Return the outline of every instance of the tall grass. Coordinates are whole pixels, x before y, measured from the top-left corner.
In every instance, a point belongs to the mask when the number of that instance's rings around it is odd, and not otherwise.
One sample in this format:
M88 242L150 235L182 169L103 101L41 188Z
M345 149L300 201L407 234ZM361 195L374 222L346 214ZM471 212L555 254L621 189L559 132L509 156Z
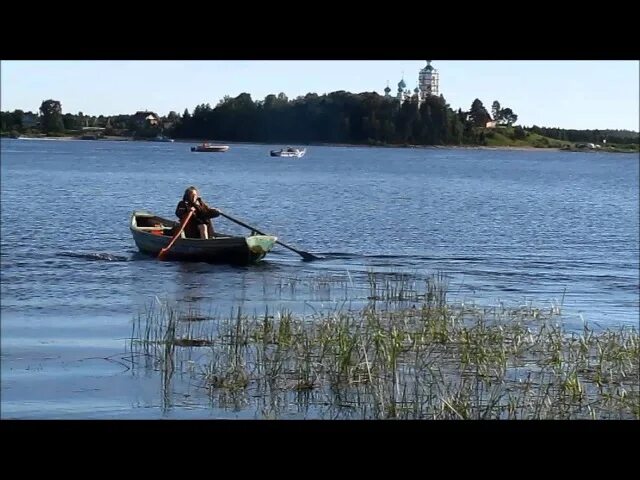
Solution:
M421 283L403 275L368 275L369 303L355 311L337 310L304 316L285 311L247 315L238 307L225 316L206 317L196 312L180 312L176 306L155 303L134 320L131 349L147 360L137 366L160 370L164 387L176 372L188 376L214 407L252 410L258 418L279 418L291 414L320 418L466 419L640 419L639 369L640 343L637 329L621 327L597 332L585 324L582 332L566 332L561 321L561 302L545 309L532 306L483 308L448 302L446 278L438 274Z

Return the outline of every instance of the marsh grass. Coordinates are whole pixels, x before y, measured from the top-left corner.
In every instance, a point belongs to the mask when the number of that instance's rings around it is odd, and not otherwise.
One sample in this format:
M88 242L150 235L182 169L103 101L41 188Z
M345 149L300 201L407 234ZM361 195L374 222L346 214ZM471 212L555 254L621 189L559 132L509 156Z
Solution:
M287 311L248 315L238 308L223 316L206 316L194 311L182 313L169 304L155 303L134 320L131 349L147 360L139 365L161 371L163 386L167 387L176 371L187 376L218 408L252 409L258 418L278 418L289 415L320 418L477 419L640 419L639 368L640 344L637 330L625 327L596 331L585 324L581 332L566 331L561 320L562 301L553 303L550 308L539 308L529 304L513 307L502 305L490 308L447 302L447 279L440 274L421 282L405 275L381 275L368 274L368 304L354 311L340 309L303 316ZM317 290L328 289L326 278L320 280Z

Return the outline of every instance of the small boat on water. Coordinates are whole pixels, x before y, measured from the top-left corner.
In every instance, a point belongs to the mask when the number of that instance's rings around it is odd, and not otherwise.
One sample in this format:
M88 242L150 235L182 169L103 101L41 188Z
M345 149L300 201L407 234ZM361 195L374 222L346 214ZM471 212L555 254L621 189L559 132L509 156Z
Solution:
M206 143L194 147L190 147L192 152L226 152L229 148L229 146L223 145L214 145Z
M163 135L157 135L156 137L152 139L152 141L157 142L174 142L174 139L167 137Z
M274 157L293 157L300 158L304 156L306 152L306 149L302 149L287 147L289 148L278 150L271 150L270 155Z
M246 237L228 235L216 232L212 239L186 238L183 230L180 237L163 258L169 260L198 261L212 263L223 263L239 265L245 265L258 262L272 249L278 238L270 235L250 235ZM130 221L130 228L135 242L140 252L157 257L160 251L168 246L179 227L179 223L155 215L147 211L139 210L132 213Z

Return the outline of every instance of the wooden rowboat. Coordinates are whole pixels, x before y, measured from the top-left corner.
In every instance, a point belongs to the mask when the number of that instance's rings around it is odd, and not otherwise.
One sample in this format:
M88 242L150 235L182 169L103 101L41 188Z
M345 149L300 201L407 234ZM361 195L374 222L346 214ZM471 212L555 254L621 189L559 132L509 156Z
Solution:
M272 249L278 238L270 235L232 236L220 233L215 233L212 239L185 238L184 231L163 258L168 260L197 261L212 263L223 263L245 265L258 262ZM178 222L163 218L142 210L131 213L130 228L135 242L140 252L157 257L161 249L169 245L173 235L179 226Z

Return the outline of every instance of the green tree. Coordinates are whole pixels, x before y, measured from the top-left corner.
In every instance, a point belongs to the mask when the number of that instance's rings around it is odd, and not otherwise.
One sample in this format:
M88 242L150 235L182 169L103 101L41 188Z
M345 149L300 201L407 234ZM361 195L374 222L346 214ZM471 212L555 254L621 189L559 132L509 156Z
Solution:
M475 99L472 104L469 114L473 126L480 127L485 127L487 122L489 122L491 117L479 99Z
M215 138L228 141L305 142L315 141L326 142L383 143L448 144L476 143L484 140L475 133L474 125L484 127L491 118L479 100L473 103L471 112L454 112L442 96L431 96L424 102L418 103L415 98L405 102L399 102L394 98L383 97L375 92L364 92L356 94L344 91L336 91L321 95L312 92L289 101L284 93L267 95L263 100L253 101L248 93L243 93L234 98L227 96L223 97L214 108L207 104L197 105L191 117L188 112L176 123L174 136L185 138Z
M526 133L524 129L520 126L516 126L514 129L514 138L517 139L523 139L526 137Z
M11 130L13 127L13 123L11 115L9 112L0 112L0 131L4 131L3 132Z
M506 123L506 124L510 126L514 124L517 120L518 116L515 114L513 112L510 108L505 108L500 111L501 122L502 121Z
M23 123L24 111L20 110L21 109L16 109L11 113L12 125L13 123L12 128L15 129L22 130L23 127Z
M500 117L501 108L500 103L496 100L495 100L492 105L492 116L494 121L499 122L501 118Z
M63 121L64 129L67 130L73 130L78 129L80 125L76 116L71 114L67 114L63 115Z
M46 133L61 132L64 130L64 125L63 121L61 103L56 100L49 99L42 102L40 109L42 131Z

